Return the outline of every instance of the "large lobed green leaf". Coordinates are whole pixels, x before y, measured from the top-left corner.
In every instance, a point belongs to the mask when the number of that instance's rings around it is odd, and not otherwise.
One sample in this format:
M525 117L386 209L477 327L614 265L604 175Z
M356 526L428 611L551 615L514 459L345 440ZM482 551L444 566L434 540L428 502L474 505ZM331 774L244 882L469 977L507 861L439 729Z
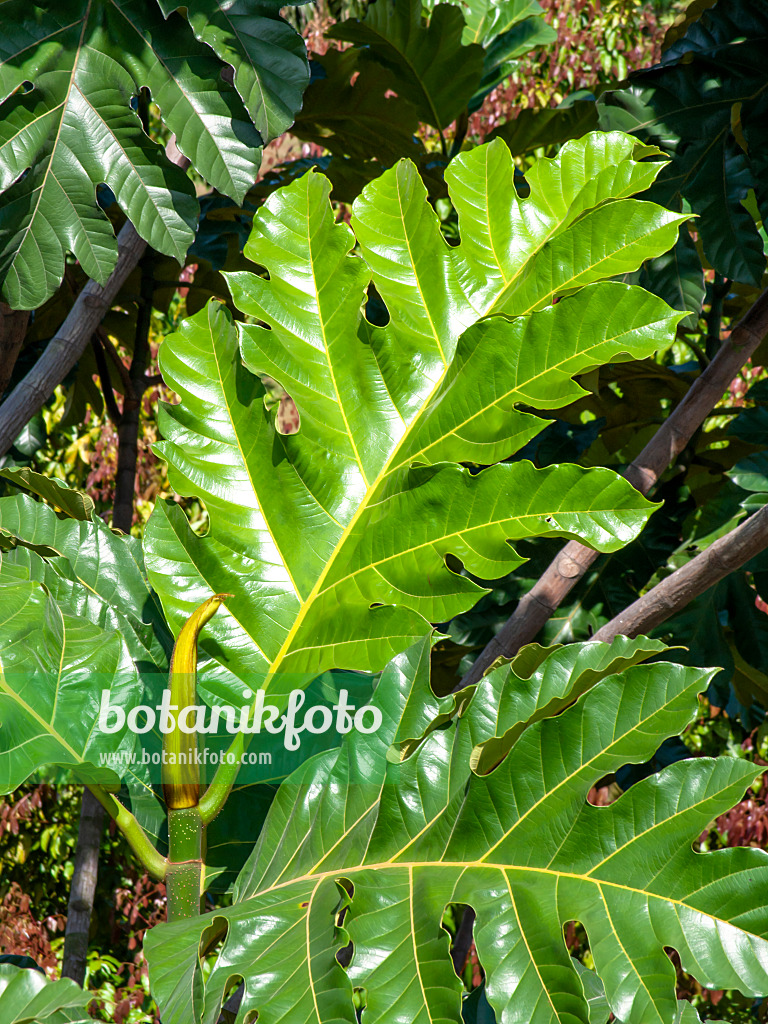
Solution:
M201 647L212 657L205 683L229 694L236 680L267 674L275 698L293 685L275 676L339 667L376 670L425 631L428 622L442 622L472 605L484 591L455 570L457 560L480 578L496 579L522 562L507 542L535 535L577 536L601 550L614 550L638 533L651 507L613 472L564 465L538 470L525 461L473 471L457 463L489 465L514 454L549 422L520 407L558 408L584 393L572 377L598 364L646 356L669 342L679 315L642 290L602 280L673 245L680 217L629 197L650 182L659 167L633 160L633 142L623 135L593 135L567 145L555 161L540 161L527 176L532 194L521 200L514 189L512 156L500 140L456 159L447 174L463 235L459 247L447 247L414 166L404 160L369 186L353 207L352 228L334 221L326 178L309 173L270 198L258 215L245 254L266 272L227 275L235 303L251 320L236 327L222 308L213 302L163 343L161 362L165 379L182 401L161 411L159 453L168 461L174 489L203 498L211 519L206 537L193 535L178 505L158 504L146 530L147 569L175 631L212 591L234 594L210 625ZM277 380L294 399L302 419L298 434L278 435L259 375ZM389 324L376 327L363 314L371 280L388 311Z
M768 82L764 54L768 39L768 8L747 0L721 0L709 9L696 9L697 17L664 53L660 65L631 74L626 88L604 94L598 103L601 127L628 130L674 154L671 163L663 170L648 197L672 208L689 210L701 216L696 224L708 262L725 277L751 284L759 284L766 269L764 249L755 221L743 201L753 189L762 220L768 211L768 166L766 162L766 114L768 110ZM690 291L698 274L696 270L686 288Z
M57 764L79 781L123 782L130 794L131 809L162 847L165 813L151 786L159 780L141 760L143 752L159 753L162 738L157 728L139 738L125 728L106 734L97 723L102 690L108 691L110 704L127 712L138 705L156 706L167 683L168 658L172 642L155 594L148 585L139 542L107 527L100 518L67 519L25 495L0 498L0 720L0 792L12 791L37 771ZM214 884L221 889L233 881L253 845L277 784L295 768L295 752L285 750L282 736L259 737L265 764L251 767L207 832L208 863L223 871ZM340 673L317 678L308 699L332 707L342 686L356 707L368 702L372 678L356 673ZM22 470L3 471L10 479L45 494L59 506L81 515L85 496ZM338 743L333 731L305 738L301 748L308 754ZM216 750L227 747L232 738L223 731L206 737L207 745Z
M153 930L146 943L152 986L166 1024L216 1021L221 999L238 978L246 983L239 1019L355 1022L352 988L362 991L367 1022L460 1022L461 986L448 957L448 938L440 923L448 903L465 903L476 909L475 942L486 976L487 996L501 1024L589 1024L589 1008L584 988L564 942L563 926L574 919L583 923L611 1011L626 1024L671 1024L676 1015L675 972L664 948L677 949L684 967L706 987L737 988L749 995L768 992L768 860L761 850L739 849L696 855L690 846L711 820L739 799L754 777L754 766L729 758L682 761L635 786L608 808L586 803L589 788L624 764L649 759L663 738L680 731L696 716L698 695L713 673L666 663L635 665L615 673L626 655L598 643L550 651L539 665L538 690L506 712L508 726L516 717L520 734L501 763L487 776L472 773L469 754L479 738L492 739L494 708L478 690L459 717L431 731L405 762L386 757L410 717L442 711L429 688L429 639L393 659L373 696L383 724L373 735L349 734L340 749L309 760L280 788L257 846L239 878L232 908ZM568 680L575 655L592 675L593 688L557 717L540 720L557 679ZM218 958L203 980L199 956L221 941ZM352 960L345 972L334 954L351 941Z
M140 545L137 539L114 532L97 516L92 521L61 518L49 507L25 495L0 498L0 531L5 547L0 560L0 582L34 581L43 585L65 612L88 620L103 629L120 632L135 661L149 671L166 670L172 644L158 599L149 586ZM61 503L73 504L78 492L55 488L50 493Z
M462 40L466 27L461 11L450 4L438 4L428 22L423 23L421 0L378 0L367 9L364 20L349 19L334 26L326 35L367 48L367 56L387 68L392 74L392 88L413 106L419 120L440 129L446 128L460 113L479 84L483 71L484 50L475 42L463 46Z
M442 139L442 154L427 151L415 132L419 121L443 130L458 118L457 139L468 114L477 109L487 94L516 68L518 56L557 37L536 0L451 0L450 4L418 0L378 0L368 6L363 20L351 18L334 27L330 33L353 44L342 52L333 49L313 57L311 81L292 132L301 138L323 145L333 156L290 162L284 172L293 175L310 162L321 167L333 183L333 198L351 203L365 184L405 155L417 162L433 197L446 195L442 176L447 160L447 147ZM591 123L581 121L582 132L571 131L560 142L598 126L593 102Z
M166 158L161 147L146 135L132 102L141 89L147 88L168 131L174 133L180 150L212 185L240 202L257 175L262 145L290 126L308 78L303 40L279 17L279 5L271 0L197 0L184 5L186 21L168 0L64 0L32 2L9 0L3 6L0 40L0 193L0 278L4 283L4 298L14 308L37 308L54 292L62 279L65 253L72 252L88 276L103 284L116 263L117 247L110 223L96 202L96 185L106 183L140 235L156 249L181 261L193 239L199 210L192 181ZM234 86L222 78L223 61L234 68Z
M0 717L3 739L0 755L0 793L12 792L39 768L54 765L72 769L78 781L115 785L121 774L100 759L107 752L129 757L136 745L136 736L124 728L119 735L105 735L96 727L102 690L109 691L112 705L129 709L141 703L142 687L126 645L118 632L109 632L85 619L67 614L41 584L31 581L0 585L0 648L2 652L2 674L0 678Z
M166 676L171 640L158 600L149 587L138 541L110 530L100 518L75 520L58 516L52 509L25 495L0 498L0 535L4 549L0 554L0 720L2 728L0 791L9 793L36 771L52 764L69 768L79 780L114 782L123 777L137 794L149 793L147 771L129 761L137 749L137 737L124 728L116 733L102 733L97 724L102 689L110 692L110 703L127 711L145 700ZM50 496L60 506L79 509L77 492L51 487ZM13 474L26 485L42 490L33 476ZM101 763L106 755L118 757L110 768Z

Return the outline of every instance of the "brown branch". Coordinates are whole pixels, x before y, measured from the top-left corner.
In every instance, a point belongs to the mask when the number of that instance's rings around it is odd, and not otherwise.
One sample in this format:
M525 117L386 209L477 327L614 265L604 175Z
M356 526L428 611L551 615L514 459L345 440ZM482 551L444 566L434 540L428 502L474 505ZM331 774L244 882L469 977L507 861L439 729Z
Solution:
M105 357L104 350L98 329L91 337L91 342L102 392L109 417L113 424L118 425L122 415L116 401L115 395Z
M27 375L14 389L0 408L0 456L7 452L25 425L39 410L78 360L94 332L115 299L123 284L135 267L146 246L128 220L118 235L118 260L104 287L91 279L86 283L61 327Z
M118 431L118 460L113 507L112 527L129 534L132 525L138 449L138 437L142 396L146 387L146 371L150 356L149 337L154 289L153 271L155 254L149 249L141 259L141 293L137 315L134 348L130 370L130 390L126 391Z
M84 286L64 322L33 367L0 407L0 457L5 455L24 426L36 414L79 359L94 332L113 303L122 286L135 268L146 248L146 243L137 233L130 221L126 221L117 238L118 256L116 264L103 288L91 279ZM173 135L166 146L166 156L184 171L190 166L190 160L179 151Z
M0 302L0 401L6 391L25 337L30 314L28 310L18 311L14 310L4 302Z
M104 811L101 805L85 786L83 792L74 867L68 905L64 950L61 976L72 979L82 986L85 979L92 909L98 877L98 860L103 824Z
M476 915L474 909L469 906L465 906L458 926L454 936L450 955L452 960L455 973L461 978L473 941L473 931Z
M728 339L644 449L627 469L624 476L643 494L647 494L665 470L683 450L693 435L716 405L737 373L752 355L768 331L768 289L766 289L732 331ZM477 682L498 657L513 657L521 647L532 640L600 554L574 540L564 546L531 590L519 602L513 614L486 646L456 689Z
M595 640L610 642L619 634L632 638L640 634L646 634L676 613L705 591L768 547L768 504L662 581L605 625L594 636Z

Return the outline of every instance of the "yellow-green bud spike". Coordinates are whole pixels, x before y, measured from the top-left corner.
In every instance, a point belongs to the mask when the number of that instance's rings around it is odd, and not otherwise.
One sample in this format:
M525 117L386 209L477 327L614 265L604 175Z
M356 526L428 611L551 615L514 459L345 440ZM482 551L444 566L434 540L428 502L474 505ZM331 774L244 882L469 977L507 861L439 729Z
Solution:
M197 806L200 795L200 774L197 762L197 737L195 733L182 733L177 720L186 707L195 706L197 687L197 646L200 632L225 600L234 595L228 594L216 594L201 604L186 622L177 639L171 659L169 684L170 692L170 703L178 709L170 712L174 728L163 737L163 751L162 780L164 797L169 811Z

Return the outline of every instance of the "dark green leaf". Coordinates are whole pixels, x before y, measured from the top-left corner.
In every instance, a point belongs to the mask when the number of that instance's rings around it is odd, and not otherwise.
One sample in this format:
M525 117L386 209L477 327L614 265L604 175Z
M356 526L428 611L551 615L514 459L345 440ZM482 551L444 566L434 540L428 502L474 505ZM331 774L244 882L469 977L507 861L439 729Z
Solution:
M206 0L157 0L167 19L172 11L181 10L191 25L197 39L208 45L225 64L234 68L234 85L265 144L289 128L297 111L301 108L302 94L309 80L304 41L279 15L283 4L274 0Z
M189 25L177 13L164 20L154 0L62 0L32 3L10 0L3 7L4 34L0 43L0 99L4 100L0 125L0 270L6 301L16 309L39 307L57 288L63 276L65 252L72 252L88 276L103 284L116 263L117 248L111 224L96 202L96 185L106 183L140 235L159 251L182 261L193 236L199 210L192 181L167 159L161 147L146 136L132 99L145 87L158 105L163 122L199 172L223 193L240 201L257 174L263 137L286 126L298 106L307 75L302 40L279 18L276 5L241 15L236 4L189 3L185 9L203 43L196 40ZM241 44L249 29L262 31L262 39L244 43L247 54L234 57L224 29L235 21ZM236 89L223 79L215 50L236 68L235 81L245 98L246 111ZM275 109L275 124L262 111ZM259 66L259 53L269 66ZM272 78L276 69L287 73Z
M483 48L477 44L463 45L462 40L466 25L460 10L448 4L437 5L427 25L422 22L422 0L377 0L367 8L364 20L349 19L333 27L327 35L368 48L368 54L392 73L391 87L414 107L419 120L443 130L461 113L478 87L483 71Z
M69 488L62 482L55 478L50 478L26 468L10 466L0 470L0 476L10 481L17 487L42 497L50 504L75 519L86 521L91 520L95 505L93 500L84 492Z
M638 284L662 298L674 309L691 311L680 323L683 328L696 329L706 293L703 268L697 251L686 225L682 225L677 243L669 252L646 261L641 270L623 278L626 282Z
M330 48L324 56L314 58L326 72L325 77L316 77L308 89L293 131L298 137L322 146L333 154L364 162L374 157L385 167L395 162L402 156L418 157L424 146L414 137L419 123L414 108L400 96L386 96L391 75L382 67L368 60L359 64L357 51L352 48L342 52ZM356 72L354 84L349 83Z
M745 0L728 0L703 11L683 35L665 52L661 66L631 74L627 88L605 94L599 99L600 126L631 131L675 156L649 193L650 198L676 209L691 208L702 216L696 225L708 260L724 277L753 284L759 283L765 270L763 244L751 215L741 202L753 188L764 207L767 184L763 125L768 111L768 75L764 57L768 42L768 7Z
M524 155L536 149L549 146L560 145L571 139L579 138L598 127L598 115L594 100L581 100L568 107L539 109L527 108L521 110L517 116L494 130L488 140L499 137L505 141L513 155Z

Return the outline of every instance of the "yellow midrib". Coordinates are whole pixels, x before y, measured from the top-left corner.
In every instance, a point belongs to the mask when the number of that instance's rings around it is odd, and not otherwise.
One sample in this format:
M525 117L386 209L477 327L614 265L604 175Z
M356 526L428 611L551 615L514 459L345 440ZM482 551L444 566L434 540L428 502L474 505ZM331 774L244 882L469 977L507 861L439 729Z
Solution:
M546 366L543 370L526 378L523 386L519 384L495 398L493 402L480 407L470 416L456 423L450 432L441 436L415 453L410 453L408 459L393 467L393 471L401 468L409 462L417 459L450 436L455 434L474 420L482 416L490 409L517 394L523 402L528 396L520 393L523 387L527 387L551 373L562 371L567 364L579 358L583 353L587 353L604 345L615 343L630 332L625 330L622 334L604 338L592 345L584 348L580 348L578 352L572 353L566 358ZM574 368L571 374L578 372L586 367L580 366ZM550 408L561 408L560 404ZM643 323L642 328L650 326Z
M396 868L407 870L460 870L464 875L474 869L483 870L491 869L504 873L525 874L562 880L571 880L588 884L593 886L636 895L648 900L656 900L700 914L719 924L735 928L764 942L768 940L708 911L704 911L680 899L615 881L595 878L575 872L523 865L514 865L477 860L448 862L433 860L410 862L389 860L345 867L341 866L321 873L301 875L281 883L258 890L241 899L235 908L253 899L305 882L317 883L329 879L344 878L361 873Z
M89 2L83 16L81 32L73 62L65 98L61 104L62 113L50 151L50 157L41 182L38 188L38 195L33 210L30 215L27 228L22 231L22 240L17 247L17 255L26 239L30 236L37 212L42 201L48 176L52 171L53 162L60 138L70 96L75 83L75 79L83 46L83 41L90 14L91 3ZM15 274L19 277L14 258L11 266Z
M271 663L264 684L264 690L268 689L272 679L290 653L293 642L317 598L324 590L325 582L349 537L380 491L391 473L402 467L406 462L396 463L398 455L416 428L420 420L443 381L449 365L447 361L415 268L410 240L407 235L400 185L396 178L398 200L405 243L410 257L416 284L436 344L443 361L444 370L423 402L419 413L389 455L378 476L367 489L365 496L340 536L335 548L307 597L302 600L294 584L294 591L301 605L279 650ZM562 219L553 224L551 230L539 242L517 275L505 280L503 286L482 315L489 315L512 287L527 263L562 225ZM605 259L600 259L580 271L576 277L580 277ZM566 281L557 288L568 287ZM518 315L523 315L531 311L532 307ZM542 301L540 296L534 306ZM612 198L626 198L621 195Z
M430 314L414 266L414 275L434 337L437 348L443 362L443 371L424 400L420 412L395 446L381 469L377 478L367 489L366 493L358 508L343 531L331 555L308 596L303 601L291 627L280 649L270 665L268 674L262 689L267 690L272 679L289 653L293 641L311 608L314 601L322 591L323 585L346 541L385 483L392 470L393 462L442 382L449 365L446 359ZM410 243L406 238L409 253L412 257ZM400 201L400 189L398 181L398 197ZM402 218L402 203L400 202L401 215Z

